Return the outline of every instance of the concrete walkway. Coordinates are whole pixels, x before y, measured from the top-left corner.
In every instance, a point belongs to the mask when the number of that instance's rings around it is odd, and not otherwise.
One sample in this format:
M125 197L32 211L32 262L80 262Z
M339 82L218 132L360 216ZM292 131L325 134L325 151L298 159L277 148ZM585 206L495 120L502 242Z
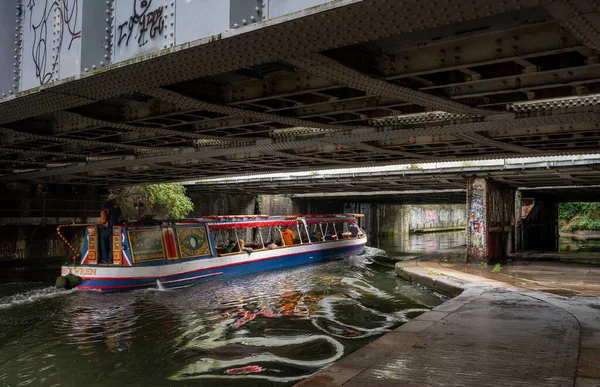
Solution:
M546 286L533 279L524 279L507 273L488 275L487 270L474 275L475 268L463 265L416 261L398 263L396 269L400 276L450 295L460 295L407 323L302 382L300 386L553 386L600 387L600 299L568 288L573 294L569 297L541 291L539 287ZM562 267L561 272L569 272L568 268ZM571 273L580 269L575 265Z

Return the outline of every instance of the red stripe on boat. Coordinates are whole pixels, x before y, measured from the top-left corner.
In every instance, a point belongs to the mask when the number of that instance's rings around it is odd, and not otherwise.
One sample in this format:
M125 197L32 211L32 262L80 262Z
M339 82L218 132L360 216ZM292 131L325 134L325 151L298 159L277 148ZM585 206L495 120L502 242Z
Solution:
M174 235L172 228L168 228L163 230L164 235L164 239L166 243L167 254L167 258L170 259L176 259L178 258L175 246Z

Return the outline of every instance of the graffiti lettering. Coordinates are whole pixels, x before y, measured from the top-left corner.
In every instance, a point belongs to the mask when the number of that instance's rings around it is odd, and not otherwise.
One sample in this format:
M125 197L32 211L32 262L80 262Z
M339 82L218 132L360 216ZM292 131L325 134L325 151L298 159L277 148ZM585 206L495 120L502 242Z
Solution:
M163 32L165 25L164 7L160 6L151 11L149 9L153 0L134 0L133 13L128 20L118 25L118 36L117 45L119 46L124 43L127 47L134 36L139 47L142 47L147 44L149 40L154 39Z
M81 38L81 30L77 30L77 22L79 14L79 2L68 0L46 0L42 8L37 8L36 0L29 0L27 7L29 10L29 27L33 32L33 43L31 49L32 57L36 72L36 76L39 80L41 85L45 84L54 80L54 73L58 67L60 56L59 54L66 34L69 40L67 49L70 50L72 45L75 40ZM56 53L50 61L50 39L58 39ZM41 17L35 21L33 17L34 9L41 9ZM56 23L58 20L59 26L53 28L51 23ZM58 33L58 36L53 36L53 33ZM57 12L58 14L57 18L54 17Z

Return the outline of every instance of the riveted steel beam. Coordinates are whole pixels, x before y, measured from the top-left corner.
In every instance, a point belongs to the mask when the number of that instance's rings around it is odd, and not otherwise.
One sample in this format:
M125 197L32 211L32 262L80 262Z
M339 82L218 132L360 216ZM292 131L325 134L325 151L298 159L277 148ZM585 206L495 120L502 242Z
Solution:
M600 25L600 3L596 0L579 1L569 0L562 0L558 1L550 2L545 7L556 19L560 20L562 26L578 38L588 47L600 52L600 28L597 26Z
M368 152L373 152L377 153L393 155L402 157L408 159L426 159L429 157L415 153L392 150L376 146L364 143L354 143L349 145L353 147L364 150Z
M424 90L436 90L445 94L454 99L460 99L510 93L517 91L528 92L546 88L570 86L574 87L578 85L595 82L600 82L600 64L594 64L555 70L515 75L484 80L463 82L459 83L422 88Z
M90 156L90 154L83 154L63 152L41 151L43 150L31 149L9 148L1 147L0 152L5 155L10 154L21 154L25 155L29 157L40 157L49 156L63 158L67 159L69 158L84 159L88 159Z
M168 129L149 127L142 125L135 125L98 119L79 114L68 112L59 112L58 114L65 117L83 121L88 124L99 127L107 127L134 132L147 133L154 135L163 136L179 137L198 140L207 140L226 141L214 136L209 136L191 132Z
M464 71L473 71L473 68L507 63L541 57L576 52L584 47L579 40L563 30L559 23L553 21L510 30L491 33L484 33L479 36L464 34L452 41L443 41L423 47L419 46L393 51L393 55L377 58L378 70L383 74L385 79L390 80L419 77L441 72ZM523 70L527 70L527 66L523 64Z
M233 161L214 158L208 158L207 160L214 163L219 164L230 166L241 167L245 167L245 168L249 167L251 168L266 169L272 169L272 167L265 165L258 164L249 162L237 162Z
M78 138L59 137L55 136L41 135L31 133L18 131L6 128L0 128L0 133L29 140L43 140L51 143L64 144L79 144L84 146L99 147L133 150L144 152L162 152L172 150L169 148L163 148L149 147L125 144L82 139Z
M381 141L425 135L452 134L499 130L506 130L516 127L522 128L555 125L567 125L580 123L597 122L599 114L595 112L555 115L514 119L495 120L473 123L399 130L389 130L377 131L373 129L356 129L328 134L324 134L319 138L313 138L287 142L259 142L243 147L243 152L266 152L314 146L319 146L322 142L321 138L335 138L335 143L342 144L351 144L359 142ZM203 147L197 150L188 152L174 152L167 154L135 158L113 162L109 161L102 161L64 168L58 168L51 170L12 176L3 177L2 180L9 180L35 178L63 173L78 173L97 169L116 168L153 163L161 163L233 155L240 153L240 147ZM570 153L566 149L563 153Z
M316 156L310 156L294 154L289 152L281 151L272 151L268 153L285 158L300 160L310 161L315 163L319 163L322 165L347 165L352 164L347 161L324 158Z
M66 109L138 90L141 84L149 88L157 87L278 60L300 54L331 49L390 36L494 15L541 4L541 0L509 0L502 2L482 0L474 6L464 7L458 2L452 2L449 8L432 6L426 16L422 11L419 4L409 1L336 1L285 17L268 20L239 29L228 30L220 34L125 61L78 76L76 80L64 80L19 94L20 98L8 97L0 104L0 124L6 123L49 112ZM377 20L370 29L361 28L365 20ZM323 23L322 17L327 17L327 23Z
M504 150L513 151L517 153L530 154L539 153L542 152L536 149L529 148L513 144L504 143L504 142L488 138L478 133L458 133L453 136L478 144L481 144Z
M340 126L325 124L284 116L280 116L275 114L265 113L228 106L205 102L171 91L164 89L153 89L145 93L155 98L172 103L185 109L194 108L201 110L205 110L227 115L228 116L235 116L264 121L275 122L290 126L308 127L329 130L342 130L346 128Z
M314 54L304 57L296 57L292 59L288 59L288 62L300 68L307 69L318 76L375 95L384 96L390 98L396 98L431 109L454 113L487 116L497 114L497 112L484 109L475 108L439 97L393 84L381 79L374 78L347 67L342 64L320 54Z

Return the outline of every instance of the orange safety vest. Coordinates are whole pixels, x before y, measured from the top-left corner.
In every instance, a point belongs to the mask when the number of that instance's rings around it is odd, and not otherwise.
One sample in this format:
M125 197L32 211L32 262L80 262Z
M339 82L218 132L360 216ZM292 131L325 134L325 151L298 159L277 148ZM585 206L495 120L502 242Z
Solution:
M286 229L282 231L282 235L286 246L293 245L295 236L293 232L294 231L288 230L290 229Z

